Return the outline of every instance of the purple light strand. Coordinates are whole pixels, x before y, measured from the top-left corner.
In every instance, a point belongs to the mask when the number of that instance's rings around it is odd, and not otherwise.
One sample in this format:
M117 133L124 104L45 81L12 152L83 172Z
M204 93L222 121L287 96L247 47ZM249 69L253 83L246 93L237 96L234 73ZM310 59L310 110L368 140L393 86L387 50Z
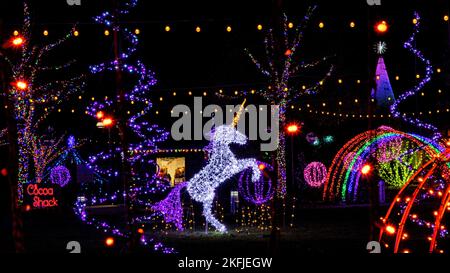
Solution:
M410 97L416 95L431 79L433 72L433 68L431 64L430 60L426 59L420 50L419 50L413 45L415 41L416 36L419 32L420 28L420 16L416 11L414 14L417 20L414 26L414 30L412 34L408 40L404 44L404 48L409 50L413 54L422 62L425 64L425 71L426 73L424 79L420 81L417 85L401 94L395 102L391 105L390 109L393 116L397 118L402 118L406 122L417 127L426 129L432 131L433 135L432 139L436 141L441 138L441 134L435 126L426 123L416 118L407 117L406 115L401 115L399 108L399 105L404 101Z

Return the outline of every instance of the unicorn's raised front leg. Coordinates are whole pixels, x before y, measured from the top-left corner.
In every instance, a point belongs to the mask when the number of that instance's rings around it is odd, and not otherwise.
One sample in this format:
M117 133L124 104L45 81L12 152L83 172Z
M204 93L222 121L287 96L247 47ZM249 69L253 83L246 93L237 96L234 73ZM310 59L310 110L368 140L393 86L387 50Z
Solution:
M242 171L248 168L251 168L252 170L252 181L255 182L259 180L261 175L261 172L255 159L240 159L239 161L238 159L238 164L240 167L240 171Z
M207 222L212 224L219 232L223 233L227 231L225 226L216 219L212 213L212 200L207 200L203 202L203 215L204 215Z

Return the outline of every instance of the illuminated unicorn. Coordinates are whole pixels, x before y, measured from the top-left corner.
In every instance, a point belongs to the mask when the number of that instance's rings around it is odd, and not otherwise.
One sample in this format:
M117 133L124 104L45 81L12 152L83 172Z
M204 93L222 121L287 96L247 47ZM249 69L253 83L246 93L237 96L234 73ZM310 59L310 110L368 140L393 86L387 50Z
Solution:
M178 229L182 229L182 213L181 202L179 201L181 189L186 186L188 192L193 200L203 203L203 213L207 222L211 224L220 232L226 232L226 227L216 219L212 213L212 206L215 195L216 188L233 176L249 168L252 170L252 181L255 182L259 180L261 174L256 160L252 158L248 159L237 159L231 150L229 145L233 143L243 145L247 143L247 137L235 129L236 125L243 107L243 104L240 111L231 125L225 125L219 126L213 131L211 139L212 143L212 148L207 165L190 180L186 184L175 187L167 198L153 206L153 209L162 213L166 221L174 223Z

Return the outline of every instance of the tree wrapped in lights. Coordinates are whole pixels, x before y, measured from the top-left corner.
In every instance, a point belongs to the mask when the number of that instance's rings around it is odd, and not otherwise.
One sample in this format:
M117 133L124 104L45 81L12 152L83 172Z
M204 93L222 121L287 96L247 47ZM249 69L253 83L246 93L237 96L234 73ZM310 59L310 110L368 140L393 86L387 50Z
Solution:
M134 83L128 91L121 85L119 94L110 98L106 97L103 102L94 102L88 106L86 113L99 120L113 132L117 129L121 144L107 149L89 157L88 165L94 172L103 176L112 178L120 175L125 183L123 189L103 194L93 194L86 189L85 195L86 201L77 201L75 210L82 220L95 226L102 231L126 238L133 238L136 231L130 229L130 225L146 221L149 217L132 215L130 208L142 207L145 211L152 203L150 197L155 193L163 192L168 188L167 184L157 179L156 174L156 164L151 157L152 153L157 149L157 144L167 139L168 133L148 121L152 105L149 98L149 90L156 82L154 75L135 55L139 41L137 35L119 23L121 17L130 13L131 9L137 5L137 0L121 2L112 13L107 11L93 19L97 22L112 30L117 37L121 36L123 40L123 50L116 53L114 60L91 66L90 71L93 75L110 72L116 73L116 78L122 78L122 73L129 75L129 81ZM87 215L85 208L90 205L118 203L123 200L127 211L126 227L122 228ZM165 246L145 234L141 234L140 243L144 245L152 245L155 251L166 253L173 253L173 249ZM118 169L106 165L113 165L114 162L119 162L122 168ZM124 112L130 113L127 118Z
M264 44L266 64L265 65L246 49L250 58L257 68L269 81L269 87L258 91L260 95L266 99L268 103L279 106L280 116L280 120L279 124L283 129L286 124L286 113L288 106L296 102L301 95L312 94L316 93L321 85L323 85L325 79L331 75L333 68L332 65L324 78L310 87L302 86L293 87L292 80L303 70L314 67L328 59L326 56L320 60L308 63L306 62L299 62L295 60L304 37L303 32L316 7L311 7L307 12L303 20L294 31L292 37L289 32L290 25L285 14L282 18L281 27L281 38L277 40L274 29L270 28L264 40ZM277 194L281 197L285 195L286 191L286 168L285 163L286 159L285 152L285 133L280 129L279 144L276 154L278 180L277 183Z
M40 183L44 180L44 176L47 171L50 164L56 160L60 156L65 152L66 148L62 144L65 136L56 141L46 141L41 138L37 137L33 137L31 141L31 148L32 150L28 152L32 155L33 163L35 171L35 182Z
M15 120L17 132L18 160L18 200L20 204L23 199L23 185L39 177L35 177L33 167L30 163L34 158L36 145L40 135L41 125L56 108L72 94L82 91L84 87L83 75L68 76L64 79L56 80L49 80L62 73L70 75L70 69L75 61L71 60L63 64L51 65L46 64L46 60L54 49L60 46L73 37L74 28L60 39L52 43L42 46L32 43L32 37L31 18L28 3L24 1L24 18L22 28L19 33L11 42L11 47L15 48L21 53L8 56L4 53L0 55L9 65L12 85L6 93L8 101L12 106L11 110ZM40 162L35 168L45 168L45 165L51 162Z

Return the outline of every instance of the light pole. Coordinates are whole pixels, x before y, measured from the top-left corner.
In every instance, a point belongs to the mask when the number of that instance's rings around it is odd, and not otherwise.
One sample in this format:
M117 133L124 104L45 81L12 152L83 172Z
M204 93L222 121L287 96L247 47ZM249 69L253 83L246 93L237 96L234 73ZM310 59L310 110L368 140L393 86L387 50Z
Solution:
M291 145L290 149L291 159L291 188L293 198L291 202L295 202L296 198L295 197L295 174L294 153L294 137L300 132L301 126L296 123L291 123L286 126L286 131L289 136L290 134L291 140ZM284 201L283 208L283 228L287 227L286 226L286 204Z
M295 177L294 158L294 137L300 133L301 127L296 123L291 123L286 126L286 130L287 134L291 136L291 181L291 187L293 190L295 185L294 181Z

